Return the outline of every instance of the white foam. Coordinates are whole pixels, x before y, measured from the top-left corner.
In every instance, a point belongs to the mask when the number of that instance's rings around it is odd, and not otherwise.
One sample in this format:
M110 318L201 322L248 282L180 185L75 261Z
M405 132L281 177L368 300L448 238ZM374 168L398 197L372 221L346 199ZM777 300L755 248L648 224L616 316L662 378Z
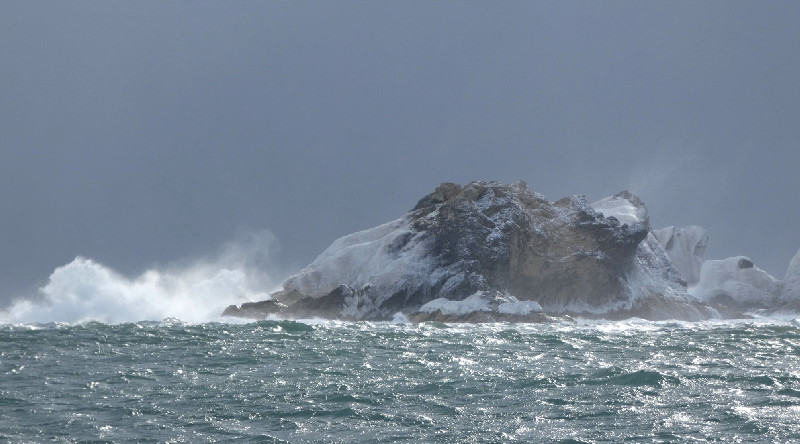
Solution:
M18 301L5 312L0 312L0 323L32 323L96 321L108 323L133 322L147 320L159 321L168 318L176 318L186 322L197 323L216 320L227 305L269 298L267 290L272 290L269 278L254 266L253 255L263 255L266 244L251 236L239 242L227 243L213 260L199 260L189 264L149 270L131 279L93 260L79 257L53 271L47 284L41 288L39 298Z
M394 314L394 315L391 322L395 324L406 324L410 323L410 322L407 316L401 312L398 312Z

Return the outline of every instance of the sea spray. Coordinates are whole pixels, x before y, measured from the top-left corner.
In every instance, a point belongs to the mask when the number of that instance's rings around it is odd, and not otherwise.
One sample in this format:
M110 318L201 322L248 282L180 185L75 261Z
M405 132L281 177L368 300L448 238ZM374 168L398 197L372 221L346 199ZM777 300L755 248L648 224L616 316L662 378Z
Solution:
M218 319L227 305L250 301L267 299L269 292L275 289L275 280L268 272L272 266L271 255L277 243L269 232L241 233L235 240L225 243L215 255L193 260L184 260L148 270L135 277L128 277L94 260L79 256L69 263L54 270L45 286L40 287L38 297L19 300L0 314L0 321L8 323L34 323L95 321L109 323L130 322L176 318L187 322L198 323Z

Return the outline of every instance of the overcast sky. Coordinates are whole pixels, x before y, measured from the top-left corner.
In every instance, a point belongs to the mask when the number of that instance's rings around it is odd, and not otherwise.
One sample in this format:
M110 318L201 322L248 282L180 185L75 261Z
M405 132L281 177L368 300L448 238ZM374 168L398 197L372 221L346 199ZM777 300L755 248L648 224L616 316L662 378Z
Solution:
M707 226L711 237L708 259L744 254L780 279L800 242L800 1L543 2L205 1L4 1L0 4L0 303L44 283L52 270L81 254L131 276L157 264L207 254L243 232L270 230L278 240L281 272L297 271L337 238L399 217L443 181L466 183L472 180L524 181L551 200L582 193L592 201L628 188L647 203L654 227L695 224Z

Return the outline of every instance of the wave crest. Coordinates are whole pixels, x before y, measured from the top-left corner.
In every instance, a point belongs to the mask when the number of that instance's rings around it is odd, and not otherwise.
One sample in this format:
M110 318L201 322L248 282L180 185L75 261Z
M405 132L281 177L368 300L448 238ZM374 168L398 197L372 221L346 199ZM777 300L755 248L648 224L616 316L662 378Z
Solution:
M87 322L117 323L176 318L191 324L216 320L227 305L249 301L267 299L274 281L263 273L265 244L272 245L274 240L269 233L256 236L251 234L236 241L225 244L214 260L200 260L184 266L149 270L134 278L129 278L89 258L77 257L71 262L54 270L46 285L39 289L39 298L16 301L7 311L0 313L0 320L11 323Z

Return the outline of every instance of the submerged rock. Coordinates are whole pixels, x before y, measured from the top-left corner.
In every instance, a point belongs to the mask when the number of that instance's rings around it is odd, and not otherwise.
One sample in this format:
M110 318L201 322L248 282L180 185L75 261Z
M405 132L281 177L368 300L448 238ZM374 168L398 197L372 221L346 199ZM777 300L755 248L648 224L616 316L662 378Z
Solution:
M272 300L266 300L264 301L243 303L239 306L233 305L229 306L223 311L222 316L231 316L255 319L265 319L270 315L276 314L280 313L285 306Z
M575 315L616 318L636 316L648 319L703 319L713 313L687 294L683 280L656 238L649 234L650 228L646 207L637 197L626 191L590 205L583 196L570 196L552 203L520 181L507 186L494 182L473 182L465 186L445 183L419 201L411 211L398 220L340 238L318 256L310 265L285 281L282 290L272 295L270 302L228 307L227 314L251 317L318 317L352 320L390 320L398 311L413 320L544 320L549 315ZM493 295L483 309L460 313L429 309L434 301L446 308L448 302L468 304L474 295ZM500 308L505 303L521 303L515 313L504 313ZM542 311L521 312L538 305Z

